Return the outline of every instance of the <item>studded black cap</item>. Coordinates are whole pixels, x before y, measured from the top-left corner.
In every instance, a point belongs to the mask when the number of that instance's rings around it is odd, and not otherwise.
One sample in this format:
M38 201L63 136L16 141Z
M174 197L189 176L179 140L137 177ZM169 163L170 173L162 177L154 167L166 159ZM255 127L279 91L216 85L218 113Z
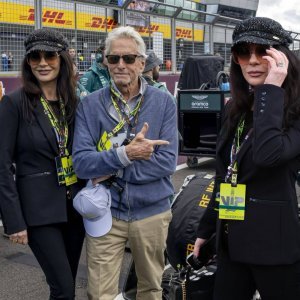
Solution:
M24 44L26 51L26 55L34 51L58 51L66 50L68 47L68 42L66 38L59 32L55 30L46 28L41 28L43 29L39 29L35 30L27 36L24 42Z
M293 42L292 38L288 32L282 28L281 24L269 18L261 17L254 17L245 20L241 22L235 27L232 38L233 42L232 47L240 43L249 43L267 45L273 46L276 45L282 45L287 47Z

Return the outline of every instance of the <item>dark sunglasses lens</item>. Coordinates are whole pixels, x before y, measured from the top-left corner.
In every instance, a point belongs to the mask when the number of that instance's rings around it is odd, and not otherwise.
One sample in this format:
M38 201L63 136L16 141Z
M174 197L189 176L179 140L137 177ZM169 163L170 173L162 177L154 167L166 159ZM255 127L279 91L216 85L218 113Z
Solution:
M36 64L40 62L43 56L47 63L51 63L55 62L58 57L58 53L54 51L45 52L41 52L35 51L36 52L32 52L28 55L28 59L31 63L35 63Z
M233 50L233 58L234 62L235 62L242 65L248 63L250 59L252 53L255 53L256 57L262 62L266 62L262 59L262 57L267 55L267 54L266 50L270 48L269 46L263 45L257 45L253 48L249 48L249 46L248 46L244 45L246 46L235 47L237 48Z
M250 52L248 47L239 47L241 48L237 48L236 53L236 57L237 55L238 60L243 60L241 61L248 60L249 60L250 56Z
M32 52L28 55L28 59L33 62L37 62L40 61L40 53L38 52Z
M255 50L255 53L259 56L261 57L267 55L266 50L270 48L266 46L257 46Z
M47 62L51 62L55 61L58 55L57 56L57 52L53 52L53 51L51 52L46 52L44 53L44 57Z
M132 64L134 63L137 56L138 55L130 54L129 55L125 55L122 57L125 63L128 64Z
M113 64L117 64L119 62L120 58L120 56L118 55L107 55L107 57L108 63Z
M125 63L128 64L132 64L134 63L137 56L138 55L133 54L129 54L127 55L120 56L118 55L107 55L107 57L108 63L112 64L116 64L120 61L121 57Z

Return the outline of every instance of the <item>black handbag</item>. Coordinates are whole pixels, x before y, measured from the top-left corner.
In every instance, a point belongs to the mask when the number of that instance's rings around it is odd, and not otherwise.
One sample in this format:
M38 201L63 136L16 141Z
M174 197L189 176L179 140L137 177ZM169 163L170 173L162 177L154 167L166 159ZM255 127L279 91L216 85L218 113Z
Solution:
M162 300L212 300L215 274L217 268L215 259L210 264L196 271L189 267L183 267L180 271L176 271L171 265L168 265L163 273L161 287L162 285ZM123 289L122 293L124 300L132 300L136 299L136 292L137 280L133 261L132 260Z

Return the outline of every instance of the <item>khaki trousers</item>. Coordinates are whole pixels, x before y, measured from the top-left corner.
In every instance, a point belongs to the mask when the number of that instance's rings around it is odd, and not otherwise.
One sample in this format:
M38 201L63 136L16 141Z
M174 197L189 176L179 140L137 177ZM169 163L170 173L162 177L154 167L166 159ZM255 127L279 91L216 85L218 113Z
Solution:
M112 228L109 233L102 237L96 238L86 235L87 254L88 276L88 300L112 300L118 295L118 287L120 272L126 243L128 240L135 265L136 274L138 279L137 294L136 300L162 300L162 294L161 281L164 268L164 251L166 247L166 241L169 223L171 219L171 213L169 209L168 211L145 219L132 222L127 222L113 218Z

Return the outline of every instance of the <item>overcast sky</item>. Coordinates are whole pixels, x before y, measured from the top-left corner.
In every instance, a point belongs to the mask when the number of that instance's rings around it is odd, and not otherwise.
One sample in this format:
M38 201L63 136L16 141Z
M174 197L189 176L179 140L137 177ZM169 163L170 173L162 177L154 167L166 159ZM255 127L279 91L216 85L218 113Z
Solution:
M256 16L267 17L271 18L277 21L287 30L296 32L300 33L300 0L259 0L258 8Z

